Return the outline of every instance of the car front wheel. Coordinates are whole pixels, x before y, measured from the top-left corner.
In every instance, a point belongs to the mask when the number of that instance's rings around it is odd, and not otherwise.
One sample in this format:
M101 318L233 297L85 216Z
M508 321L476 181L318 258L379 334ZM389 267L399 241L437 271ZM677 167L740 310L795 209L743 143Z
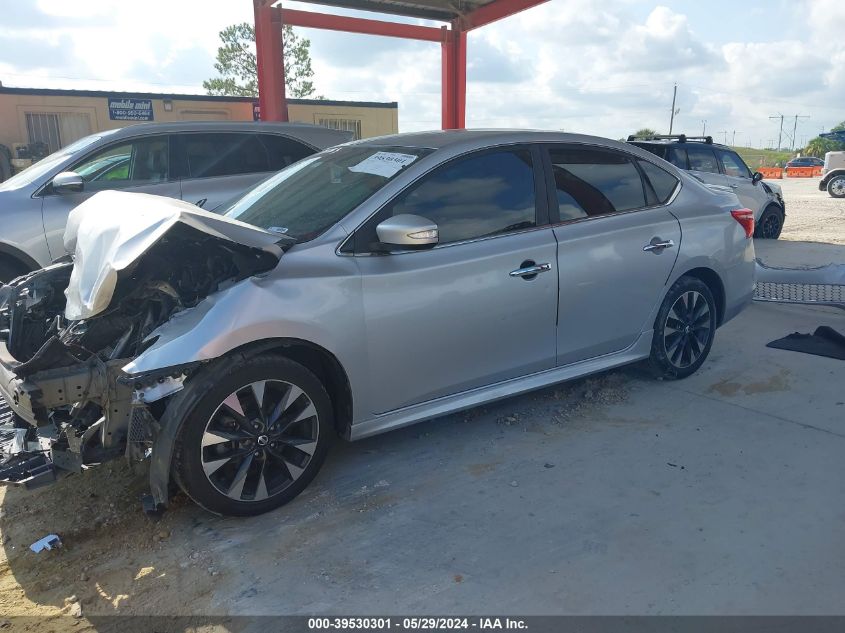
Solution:
M189 407L179 438L173 467L176 481L186 494L203 507L218 514L238 516L256 515L276 508L295 498L314 477L324 461L334 428L331 403L325 388L312 372L300 364L279 356L264 355L229 363L221 363L193 379L177 397L195 400Z
M677 280L666 295L656 318L649 364L657 377L668 379L681 379L693 374L702 364L708 355L713 342L716 328L716 305L712 294L708 286L698 279L684 276Z
M829 195L835 198L841 198L845 197L845 175L833 177L827 184L827 188Z

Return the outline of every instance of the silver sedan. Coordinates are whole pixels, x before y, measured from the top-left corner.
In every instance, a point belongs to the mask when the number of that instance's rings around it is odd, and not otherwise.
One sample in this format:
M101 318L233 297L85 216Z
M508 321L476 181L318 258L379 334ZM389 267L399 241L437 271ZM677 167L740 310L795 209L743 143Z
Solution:
M151 510L167 504L170 476L193 500L215 513L253 515L289 502L315 477L334 435L352 440L632 362L645 361L659 378L688 377L705 362L717 329L749 304L754 290L753 213L723 188L711 188L645 150L606 139L549 132L457 131L392 136L352 143L310 156L271 177L216 216L175 200L115 192L99 194L72 212L63 243L75 259L18 279L4 288L0 318L10 356L0 363L0 388L17 420L29 424L21 450L3 470L5 479L28 480L51 468L102 462L114 455L151 456ZM48 427L57 460L28 451Z

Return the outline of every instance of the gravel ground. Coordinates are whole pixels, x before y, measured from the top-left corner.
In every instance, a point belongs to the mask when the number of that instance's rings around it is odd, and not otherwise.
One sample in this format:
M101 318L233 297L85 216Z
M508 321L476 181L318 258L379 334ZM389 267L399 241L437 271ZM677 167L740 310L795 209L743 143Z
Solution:
M774 181L782 187L786 205L787 216L780 240L823 242L837 244L845 244L845 199L834 199L825 191L819 191L818 186L819 178L793 178Z

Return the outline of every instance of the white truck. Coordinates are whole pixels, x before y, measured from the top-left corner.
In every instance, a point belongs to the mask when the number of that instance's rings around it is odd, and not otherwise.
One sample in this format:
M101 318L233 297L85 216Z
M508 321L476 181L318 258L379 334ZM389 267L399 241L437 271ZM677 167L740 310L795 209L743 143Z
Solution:
M833 151L825 153L825 162L822 173L822 177L819 183L819 189L823 191L827 190L830 196L837 198L845 198L845 151ZM845 132L829 132L831 133L821 134L822 137L843 142L845 142Z

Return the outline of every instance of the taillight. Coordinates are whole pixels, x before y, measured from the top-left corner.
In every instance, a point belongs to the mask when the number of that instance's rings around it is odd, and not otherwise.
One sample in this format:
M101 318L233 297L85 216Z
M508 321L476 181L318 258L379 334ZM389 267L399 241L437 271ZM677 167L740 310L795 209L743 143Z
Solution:
M746 238L750 238L753 236L755 228L755 222L753 212L749 209L744 208L731 211L731 215L744 229Z

